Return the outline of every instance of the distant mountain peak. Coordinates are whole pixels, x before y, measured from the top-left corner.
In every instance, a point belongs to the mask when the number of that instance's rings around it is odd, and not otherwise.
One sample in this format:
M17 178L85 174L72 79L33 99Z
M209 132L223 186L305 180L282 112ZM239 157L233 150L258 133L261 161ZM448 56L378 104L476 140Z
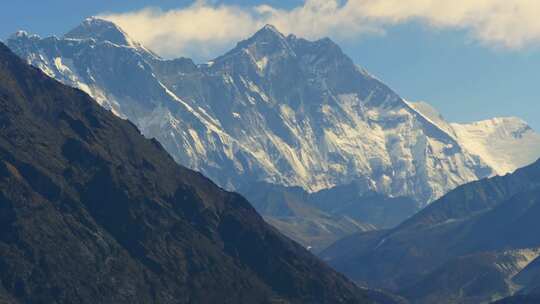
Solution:
M19 39L40 39L40 37L39 36L34 34L30 34L26 31L22 30L20 30L16 32L9 37L8 40Z
M24 37L28 36L28 32L27 32L23 30L21 30L17 31L14 35L13 33L13 36L18 37Z
M274 47L289 48L286 38L274 25L267 24L264 26L249 38L239 43L239 47L243 48L255 45L263 47L268 46Z
M328 38L324 38L313 41L298 37L292 34L286 36L277 29L274 25L266 24L250 37L238 43L237 46L225 55L218 59L229 58L230 56L245 53L252 57L258 66L262 66L260 62L274 62L278 60L300 56L302 54L317 54L317 58L325 58L329 61L341 61L345 59L353 64L334 41Z
M264 71L268 63L273 61L277 58L287 58L296 56L286 37L280 32L273 25L267 24L247 39L239 42L233 49L224 55L215 59L214 62L227 61L233 58L241 58L250 57L252 61L257 67L257 70Z
M503 117L496 117L479 121L473 122L470 124L481 125L491 125L496 126L494 125L508 124L524 126L526 126L530 128L527 123L522 119L518 117L512 116L505 116Z
M64 35L65 38L78 39L94 39L97 41L108 41L115 44L125 46L134 46L135 44L132 40L119 26L112 22L99 17L92 16L87 18L78 26Z
M282 36L284 35L273 25L271 24L266 24L257 32L267 32Z
M415 111L459 142L461 146L470 153L478 156L494 170L493 174L503 175L515 171L516 169L527 165L538 159L538 151L540 151L540 135L533 130L525 121L517 117L499 117L468 123L448 123L436 109L427 103L423 102L407 102Z
M99 17L93 16L87 18L78 26L65 34L63 38L84 40L88 39L92 39L98 42L108 42L116 45L135 48L143 55L147 57L159 58L159 56L146 48L140 43L134 40L119 26L113 22Z

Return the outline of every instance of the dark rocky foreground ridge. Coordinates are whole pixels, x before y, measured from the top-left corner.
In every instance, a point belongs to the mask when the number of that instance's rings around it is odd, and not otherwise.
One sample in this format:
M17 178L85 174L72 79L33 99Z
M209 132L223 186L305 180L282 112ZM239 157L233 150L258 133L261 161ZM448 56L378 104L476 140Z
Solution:
M146 140L132 123L118 118L102 108L83 92L64 86L27 65L0 43L0 303L371 303L365 292L315 258L311 254L270 227L241 196L220 189L202 175L177 165L156 140Z

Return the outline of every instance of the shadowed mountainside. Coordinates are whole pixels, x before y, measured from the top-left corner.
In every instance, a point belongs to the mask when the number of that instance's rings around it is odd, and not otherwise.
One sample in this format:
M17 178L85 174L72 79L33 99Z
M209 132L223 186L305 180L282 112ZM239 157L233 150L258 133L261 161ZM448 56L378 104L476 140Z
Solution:
M386 231L369 232L355 235L336 242L320 255L352 279L372 287L389 289L406 296L414 303L480 303L498 299L519 292L528 292L540 285L540 275L538 258L540 254L540 220L540 160L507 176L486 179L461 186L449 193L394 229Z

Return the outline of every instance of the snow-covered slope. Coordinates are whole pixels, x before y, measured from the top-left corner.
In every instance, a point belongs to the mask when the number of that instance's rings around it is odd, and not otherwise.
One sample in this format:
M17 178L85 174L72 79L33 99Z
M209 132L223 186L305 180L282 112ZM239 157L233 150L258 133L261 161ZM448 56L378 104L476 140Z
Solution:
M444 117L430 104L424 101L412 102L407 101L407 104L417 111L417 113L421 115L442 130L444 130L446 133L455 138L456 136L455 132L453 128L450 123L446 121Z
M507 117L505 118L498 118L466 124L459 124L453 123L452 126L460 143L471 153L478 155L500 175L512 172L519 168L523 167L532 163L540 158L540 134L537 133L521 119L513 117Z
M131 119L147 137L156 137L179 163L202 172L225 188L236 189L257 180L287 186L299 186L310 192L355 182L364 185L364 189L395 196L413 197L421 204L425 204L461 184L491 175L493 171L479 156L466 150L463 144L439 122L421 114L388 87L356 65L329 39L309 41L291 35L286 37L271 26L265 27L224 55L212 60L210 64L196 65L189 59L163 60L132 40L114 24L95 18L91 18L62 38L43 38L20 33L8 40L8 44L16 53L58 80L86 91L101 104L120 116Z
M421 114L452 136L460 143L460 145L470 153L478 156L494 170L494 174L502 175L513 172L517 169L531 164L540 158L540 135L531 128L527 123L520 119L515 117L494 118L487 120L464 124L456 123L448 123L437 110L427 103L423 102L418 102L412 103L408 103Z

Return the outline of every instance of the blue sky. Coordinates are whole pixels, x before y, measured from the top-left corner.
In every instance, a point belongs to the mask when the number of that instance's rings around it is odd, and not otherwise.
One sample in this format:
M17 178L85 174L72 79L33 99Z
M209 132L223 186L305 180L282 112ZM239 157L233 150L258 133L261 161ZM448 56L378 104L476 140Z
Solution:
M374 33L361 29L349 35L344 35L350 25L346 23L340 27L327 28L321 32L321 36L329 36L341 45L345 52L358 64L366 68L408 100L422 100L433 104L450 121L464 122L499 116L519 116L540 131L540 103L537 90L540 66L540 51L535 43L526 43L532 39L530 32L521 40L513 39L523 33L510 32L512 37L499 38L507 32L495 36L499 43L493 43L472 24L474 31L464 26L433 26L427 25L441 20L432 18L427 22L421 19L413 19L402 22L393 22ZM120 14L137 11L149 7L158 7L164 12L171 10L180 10L193 5L193 1L173 0L153 1L149 0L81 1L53 0L43 1L34 0L3 3L0 15L3 25L0 29L0 38L5 39L9 34L21 29L44 36L61 34L80 23L87 16L108 13ZM198 52L196 48L205 44L207 40L197 40L193 48L173 49L172 54L193 56L198 61L207 60L233 46L239 37L220 37L219 42L203 52ZM236 0L232 1L206 1L205 6L239 6L242 10L266 3L274 9L289 11L305 4L303 0L275 1L258 1ZM310 38L318 34L315 27L308 29L297 27ZM282 24L278 28L288 28L285 19L275 19ZM518 47L505 47L504 43L517 41ZM246 36L252 29L248 28L238 36ZM290 31L295 31L294 25Z

